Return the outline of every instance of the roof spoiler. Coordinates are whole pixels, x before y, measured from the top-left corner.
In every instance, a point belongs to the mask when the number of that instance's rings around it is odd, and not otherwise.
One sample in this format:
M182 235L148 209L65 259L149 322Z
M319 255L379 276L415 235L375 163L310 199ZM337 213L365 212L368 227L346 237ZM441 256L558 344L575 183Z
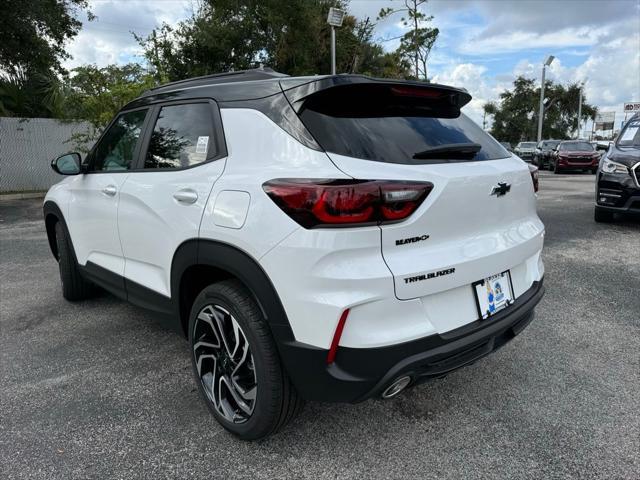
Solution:
M422 110L418 115L436 116L446 118L457 118L460 114L460 109L473 98L466 90L448 86L423 82L380 79L356 75L336 75L306 81L302 84L299 79L281 79L280 84L287 98L296 112L301 113L307 103L325 102L330 99L346 103L357 102L359 108L364 108L362 116L367 116L367 111L376 107L376 99L390 101L402 107L400 110L415 107L416 111ZM398 109L393 109L394 113L388 113L392 115L398 113Z

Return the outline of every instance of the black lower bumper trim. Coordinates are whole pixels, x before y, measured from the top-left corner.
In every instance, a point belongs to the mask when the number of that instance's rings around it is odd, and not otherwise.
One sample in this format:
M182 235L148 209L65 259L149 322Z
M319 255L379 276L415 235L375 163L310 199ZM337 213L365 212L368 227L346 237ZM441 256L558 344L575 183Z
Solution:
M339 347L335 363L326 365L327 350L314 347L294 341L280 344L280 352L287 371L300 394L309 400L345 402L357 402L379 395L394 379L404 375L411 375L413 385L432 378L441 377L454 370L474 362L504 345L522 331L534 319L534 308L544 294L543 281L536 282L508 308L487 320L478 321L441 335L434 335L413 341L391 346L364 349Z

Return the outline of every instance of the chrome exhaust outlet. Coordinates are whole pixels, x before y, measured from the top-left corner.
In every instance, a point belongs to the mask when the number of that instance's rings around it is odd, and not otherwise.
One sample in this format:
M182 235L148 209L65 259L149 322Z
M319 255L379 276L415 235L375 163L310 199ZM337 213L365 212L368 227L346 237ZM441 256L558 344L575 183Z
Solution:
M411 381L411 377L407 376L402 376L393 382L385 389L381 395L383 399L390 399L396 396L401 392L409 385Z

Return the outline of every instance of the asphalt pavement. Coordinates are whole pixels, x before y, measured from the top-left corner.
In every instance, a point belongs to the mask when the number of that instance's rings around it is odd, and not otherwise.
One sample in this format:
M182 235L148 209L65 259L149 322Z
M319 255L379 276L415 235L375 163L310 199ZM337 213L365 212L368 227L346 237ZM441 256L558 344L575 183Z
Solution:
M547 294L538 308L536 319L523 333L498 352L443 379L414 388L392 401L375 400L355 405L309 403L298 419L275 437L256 443L240 442L224 431L208 413L192 378L186 341L178 334L162 328L152 314L105 294L82 303L69 303L62 299L56 264L48 249L39 200L0 201L0 478L68 479L73 478L223 478L228 479L323 478L565 479L569 478L640 479L640 221L636 219L605 226L593 222L593 174L554 175L543 171L540 182L539 213L547 228L544 256Z

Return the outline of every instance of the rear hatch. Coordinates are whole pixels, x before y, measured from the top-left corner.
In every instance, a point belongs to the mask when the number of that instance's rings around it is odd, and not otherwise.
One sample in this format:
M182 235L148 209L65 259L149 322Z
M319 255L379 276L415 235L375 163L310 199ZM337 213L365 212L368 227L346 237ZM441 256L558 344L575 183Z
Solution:
M380 225L382 254L393 275L396 295L399 299L411 299L464 287L484 278L516 267L535 255L541 248L543 226L537 216L532 182L527 165L506 150L459 110L471 98L466 92L436 85L374 82L338 85L314 91L313 86L305 85L306 92L289 92L288 96L303 122L339 169L356 179L420 181L431 182L434 187L420 206L410 217L398 223ZM524 290L525 286L517 285L516 295ZM456 295L450 295L451 301L456 302Z

